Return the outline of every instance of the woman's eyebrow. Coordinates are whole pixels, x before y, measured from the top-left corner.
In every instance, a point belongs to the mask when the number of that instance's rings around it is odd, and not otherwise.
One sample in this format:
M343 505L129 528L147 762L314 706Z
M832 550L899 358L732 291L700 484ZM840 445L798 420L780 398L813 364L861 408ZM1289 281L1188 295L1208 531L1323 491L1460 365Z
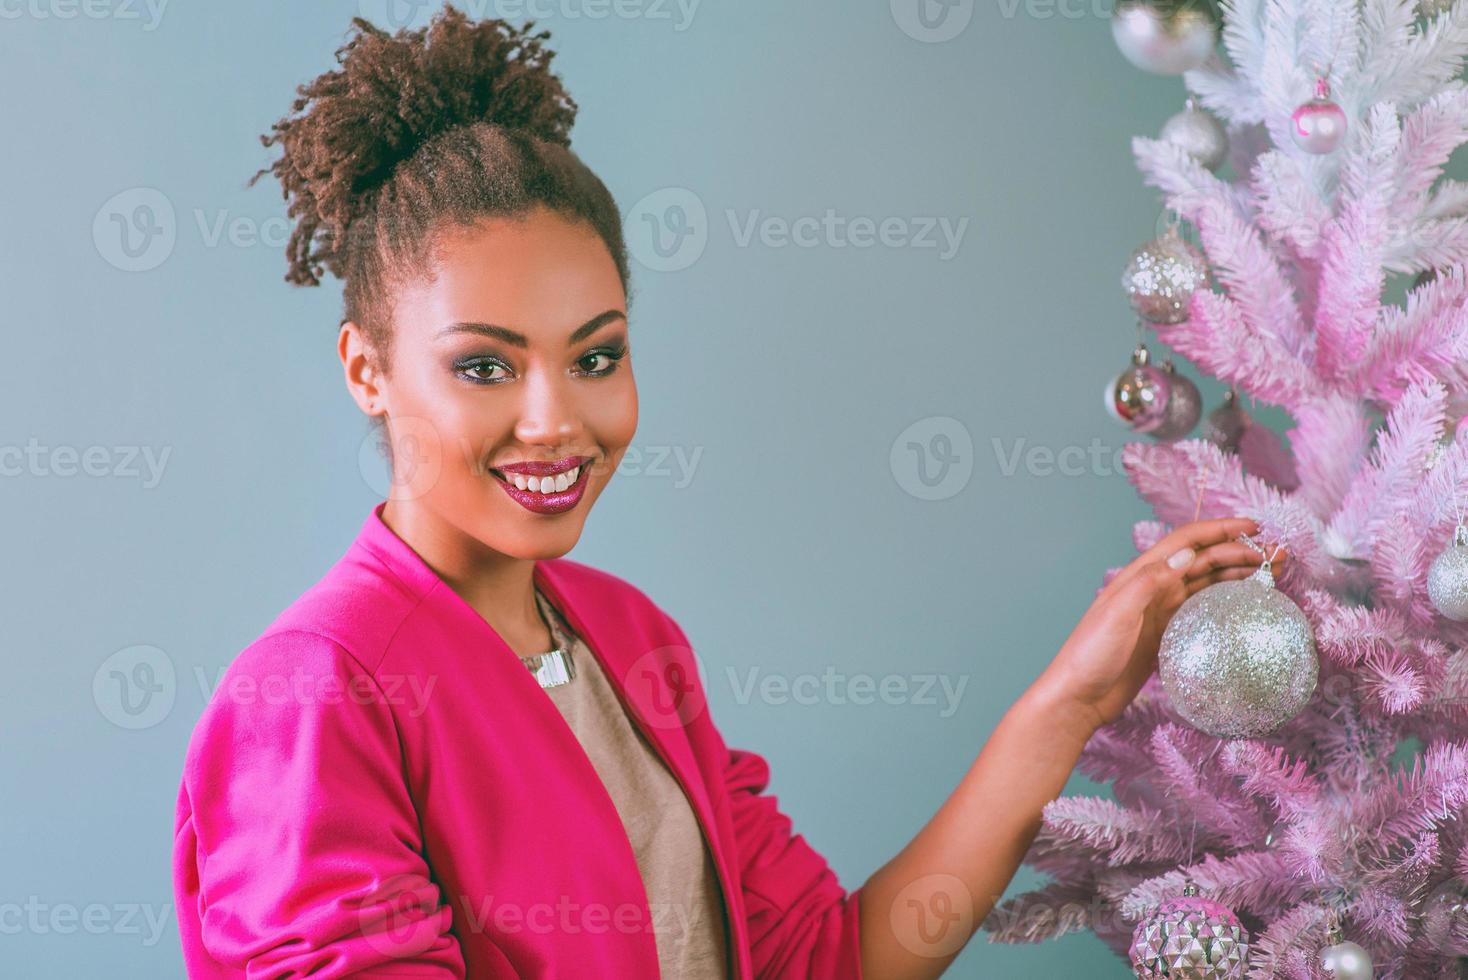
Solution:
M528 338L523 334L503 326L471 321L463 321L450 324L440 330L436 336L440 337L463 332L474 333L494 338L512 346L523 348L528 346ZM609 309L589 320L573 331L567 341L567 346L571 346L584 339L605 325L618 319L625 319L625 313L616 309Z

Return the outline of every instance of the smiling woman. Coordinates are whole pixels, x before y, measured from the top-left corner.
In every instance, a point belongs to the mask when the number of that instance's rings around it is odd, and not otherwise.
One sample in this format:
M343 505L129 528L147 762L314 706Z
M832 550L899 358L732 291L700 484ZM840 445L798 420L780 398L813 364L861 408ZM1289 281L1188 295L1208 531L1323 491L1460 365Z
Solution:
M1250 575L1258 554L1231 539L1254 522L1229 518L1180 526L1126 568L1100 595L1051 665L1009 711L957 789L905 848L849 893L767 793L771 770L759 754L726 746L711 717L693 649L678 623L631 583L566 557L635 434L639 411L629 341L627 261L617 206L604 185L568 147L575 106L550 70L546 36L445 8L424 29L386 34L358 17L336 68L311 81L264 142L284 151L272 167L290 205L289 282L316 286L324 269L345 281L337 349L349 394L383 434L394 482L342 557L232 661L191 735L174 820L173 881L186 966L192 978L395 976L458 978L929 978L941 975L1000 896L1092 731L1121 712L1153 669L1161 627L1186 596L1211 583Z

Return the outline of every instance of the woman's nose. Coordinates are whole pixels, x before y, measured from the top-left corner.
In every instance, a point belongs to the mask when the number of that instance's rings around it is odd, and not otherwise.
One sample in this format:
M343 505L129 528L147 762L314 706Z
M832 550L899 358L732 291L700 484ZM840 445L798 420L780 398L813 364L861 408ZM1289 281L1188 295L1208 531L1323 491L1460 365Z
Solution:
M521 387L522 399L519 418L516 423L516 437L522 442L563 446L577 437L582 430L578 409L566 386L572 379L555 377L551 371L530 371Z

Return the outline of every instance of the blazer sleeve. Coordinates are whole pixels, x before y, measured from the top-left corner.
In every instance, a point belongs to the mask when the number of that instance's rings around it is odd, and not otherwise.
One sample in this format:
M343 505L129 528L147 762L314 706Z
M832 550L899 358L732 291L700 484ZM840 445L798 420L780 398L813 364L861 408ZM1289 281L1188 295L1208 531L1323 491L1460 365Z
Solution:
M793 827L792 822L778 807L778 797L766 792L771 776L767 759L748 749L728 748L710 719L711 742L723 763L722 791L730 808L755 977L759 980L861 980L859 913L861 888L846 893L826 861Z
M235 659L198 722L189 746L184 777L194 828L201 942L215 961L252 978L412 977L463 980L466 971L461 949L451 929L452 907L444 903L422 854L419 822L406 787L398 731L388 702L374 679L335 641L310 631L290 630L262 636Z

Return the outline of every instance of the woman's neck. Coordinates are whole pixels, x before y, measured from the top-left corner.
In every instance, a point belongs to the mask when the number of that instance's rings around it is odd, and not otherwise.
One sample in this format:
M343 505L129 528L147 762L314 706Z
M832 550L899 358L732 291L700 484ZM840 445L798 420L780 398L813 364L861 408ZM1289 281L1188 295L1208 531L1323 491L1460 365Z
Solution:
M417 501L389 500L382 510L382 521L420 556L428 566L496 631L520 656L544 652L551 637L537 606L533 576L535 560L510 556L488 549L478 540Z

